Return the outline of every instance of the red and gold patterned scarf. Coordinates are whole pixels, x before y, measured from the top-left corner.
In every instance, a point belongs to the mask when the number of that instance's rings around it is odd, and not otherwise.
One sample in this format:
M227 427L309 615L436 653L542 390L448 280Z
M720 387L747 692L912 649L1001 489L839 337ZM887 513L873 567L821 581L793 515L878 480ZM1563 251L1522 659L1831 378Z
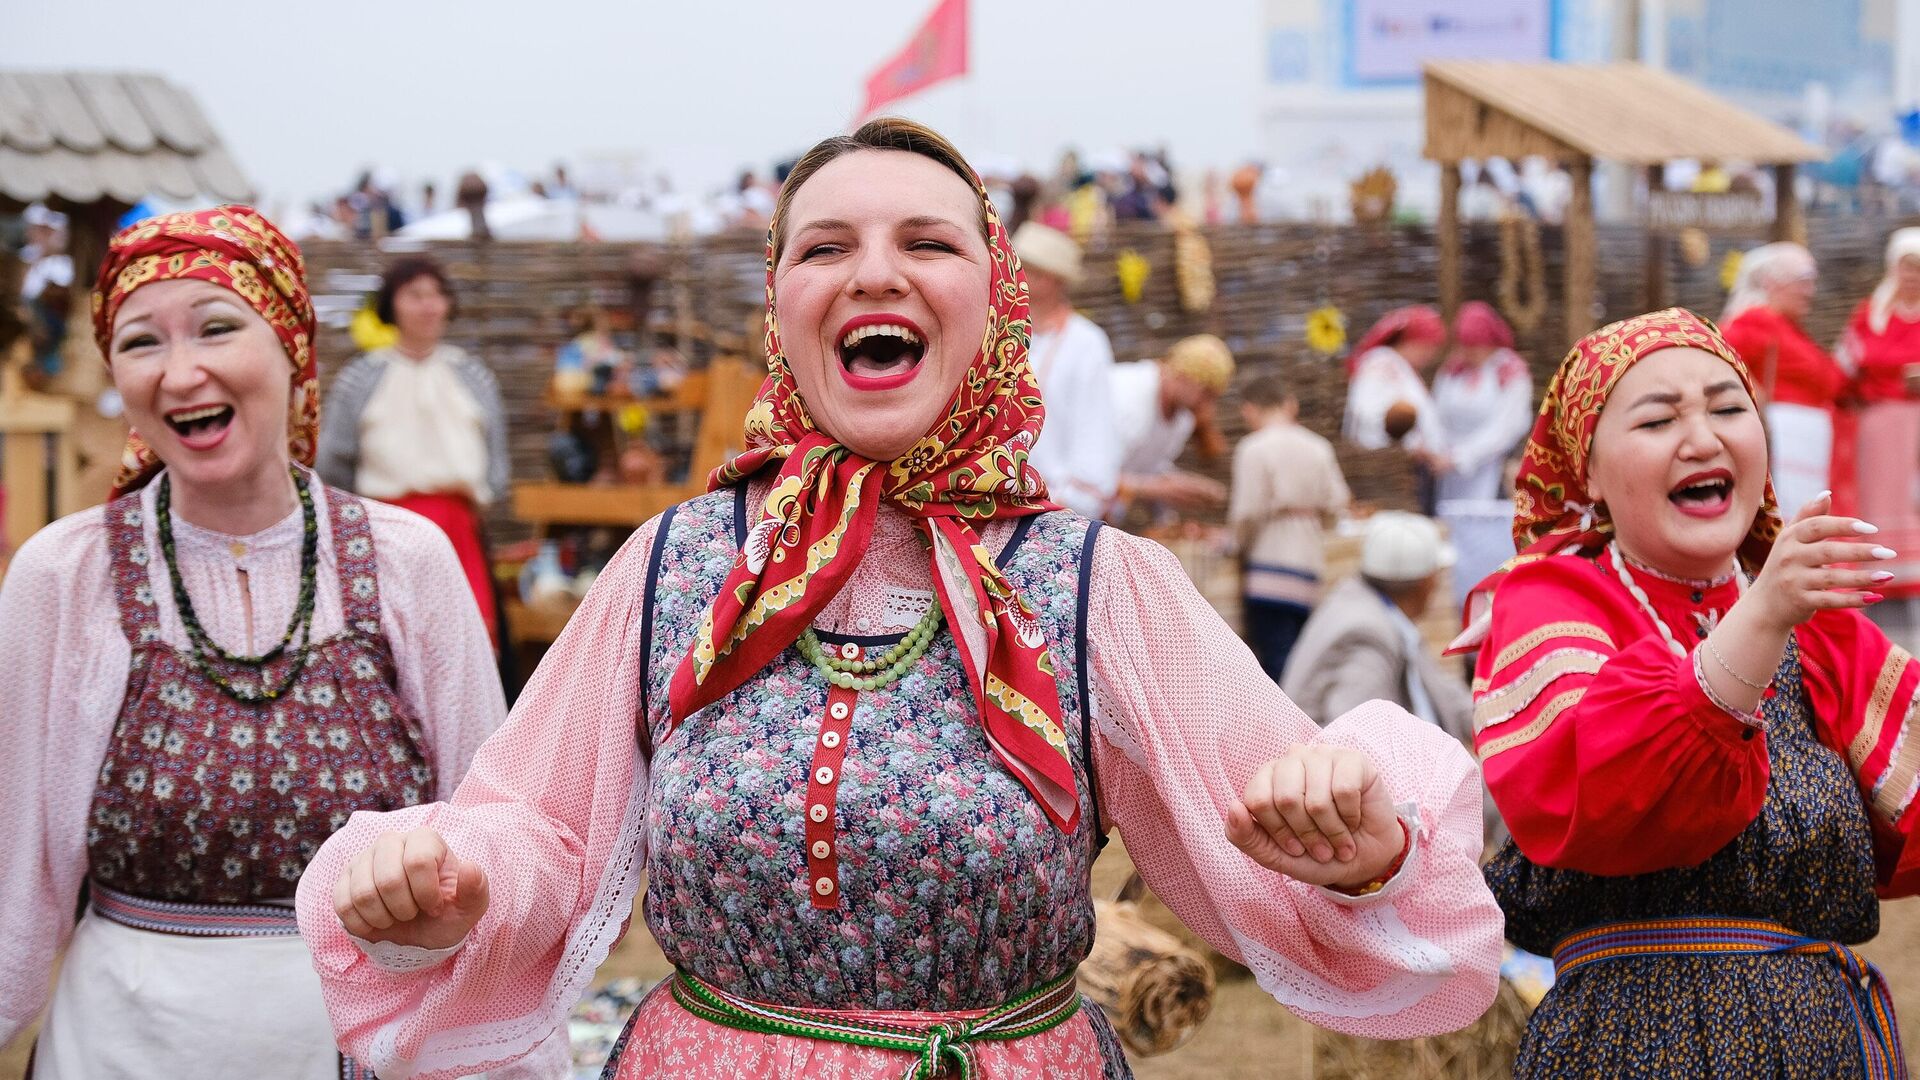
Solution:
M111 365L110 342L115 317L127 297L141 286L162 280L191 279L206 281L235 292L266 320L281 342L292 368L288 439L291 458L307 466L313 463L318 427L319 398L314 348L315 319L299 247L251 206L231 205L165 215L130 225L111 240L92 296L94 327L99 350ZM142 487L161 467L161 462L135 431L128 438L113 497Z
M995 564L975 528L981 522L1055 510L1027 457L1042 427L1044 408L1028 363L1028 287L1002 224L976 180L986 219L992 270L986 337L940 422L911 449L892 462L880 463L856 455L814 425L783 354L776 316L772 230L768 246L766 345L770 373L746 419L746 451L711 476L711 490L742 483L764 469L778 467L762 514L670 685L670 708L675 724L739 686L796 640L849 578L868 548L881 502L887 501L914 517L930 539L937 595L959 647L987 739L998 760L1030 791L1057 827L1070 832L1077 820L1079 805L1058 699L1056 671L1036 616Z

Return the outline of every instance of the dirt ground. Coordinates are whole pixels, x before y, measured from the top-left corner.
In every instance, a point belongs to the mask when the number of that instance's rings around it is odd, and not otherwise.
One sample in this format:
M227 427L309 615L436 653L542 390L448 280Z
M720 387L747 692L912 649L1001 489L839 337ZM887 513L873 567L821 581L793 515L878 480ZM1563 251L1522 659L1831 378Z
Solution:
M1222 980L1213 1013L1188 1044L1163 1056L1133 1062L1138 1080L1305 1080L1313 1076L1310 1028L1268 998L1248 977ZM1883 969L1892 986L1899 1015L1910 1018L1904 1033L1909 1055L1920 1054L1920 897L1884 905L1882 934L1863 951ZM601 970L603 980L631 974L657 980L669 969L638 917L631 932ZM1095 895L1112 895L1129 870L1121 845L1111 845L1095 869ZM21 1080L26 1057L24 1040L0 1053L0 1080Z

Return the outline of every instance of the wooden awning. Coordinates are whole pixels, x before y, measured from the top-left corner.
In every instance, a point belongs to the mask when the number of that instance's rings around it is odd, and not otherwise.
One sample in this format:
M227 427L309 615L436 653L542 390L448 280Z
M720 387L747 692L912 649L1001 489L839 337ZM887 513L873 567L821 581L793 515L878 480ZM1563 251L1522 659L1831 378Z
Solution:
M1425 64L1426 158L1443 162L1499 157L1514 160L1537 155L1567 164L1583 157L1645 166L1686 158L1774 165L1824 160L1827 154L1780 125L1734 105L1677 76L1630 61L1592 65L1482 61L1438 61Z
M118 72L25 72L0 70L0 205L52 201L79 205L107 202L131 205L152 194L183 201L199 198L240 202L251 198L251 185L224 148L191 93L156 75Z

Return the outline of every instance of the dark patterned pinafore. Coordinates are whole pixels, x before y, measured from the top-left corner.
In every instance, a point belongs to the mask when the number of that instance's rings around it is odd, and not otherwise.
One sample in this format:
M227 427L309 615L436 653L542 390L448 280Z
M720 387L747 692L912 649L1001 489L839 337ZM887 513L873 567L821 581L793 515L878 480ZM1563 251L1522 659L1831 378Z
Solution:
M1519 947L1547 956L1567 936L1600 924L1704 916L1776 922L1808 938L1853 945L1871 939L1880 928L1871 833L1858 788L1843 759L1816 739L1797 650L1791 643L1763 709L1771 776L1760 814L1730 843L1701 865L1632 876L1606 877L1536 866L1509 841L1485 873L1507 919L1507 936ZM1841 967L1825 955L1634 956L1608 960L1567 972L1533 1013L1514 1072L1520 1080L1714 1078L1718 1080L1840 1080L1864 1075L1856 990Z
M667 703L671 675L746 536L746 493L737 489L696 498L670 513L655 546L650 578L649 678L643 703L652 745L645 918L653 935L677 968L729 993L767 1002L817 1009L944 1011L990 1008L1072 971L1090 948L1094 926L1088 880L1099 837L1085 742L1084 596L1091 535L1089 522L1065 512L1021 518L998 562L1039 617L1059 673L1059 701L1081 801L1079 825L1069 836L1050 823L1027 790L995 759L985 740L957 647L944 626L915 666L892 686L857 694L835 689L792 647L727 696L669 730ZM1116 1036L1097 1007L1086 1006L1110 1080L1131 1075ZM820 635L827 647L872 655L900 638ZM617 1049L605 1075L617 1075Z
M298 878L323 841L357 810L388 811L420 803L433 789L421 728L399 697L394 657L381 629L376 552L364 502L329 488L326 498L345 625L340 633L315 645L296 683L276 701L248 704L230 697L194 669L185 653L160 639L154 592L168 579L160 553L148 550L138 494L119 498L107 509L114 592L132 655L124 703L102 764L89 818L88 853L94 893L202 905L250 905L292 898ZM294 661L290 654L259 670L232 665L219 669L231 681L258 679L277 685Z

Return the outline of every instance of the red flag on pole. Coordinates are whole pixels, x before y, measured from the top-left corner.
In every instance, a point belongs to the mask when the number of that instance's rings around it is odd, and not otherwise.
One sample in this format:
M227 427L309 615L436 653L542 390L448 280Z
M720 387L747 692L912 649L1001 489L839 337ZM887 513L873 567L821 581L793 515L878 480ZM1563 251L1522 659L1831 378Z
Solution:
M968 23L967 0L940 0L937 5L903 49L867 79L865 103L859 115L863 118L872 115L885 106L944 80L966 74L968 64Z

